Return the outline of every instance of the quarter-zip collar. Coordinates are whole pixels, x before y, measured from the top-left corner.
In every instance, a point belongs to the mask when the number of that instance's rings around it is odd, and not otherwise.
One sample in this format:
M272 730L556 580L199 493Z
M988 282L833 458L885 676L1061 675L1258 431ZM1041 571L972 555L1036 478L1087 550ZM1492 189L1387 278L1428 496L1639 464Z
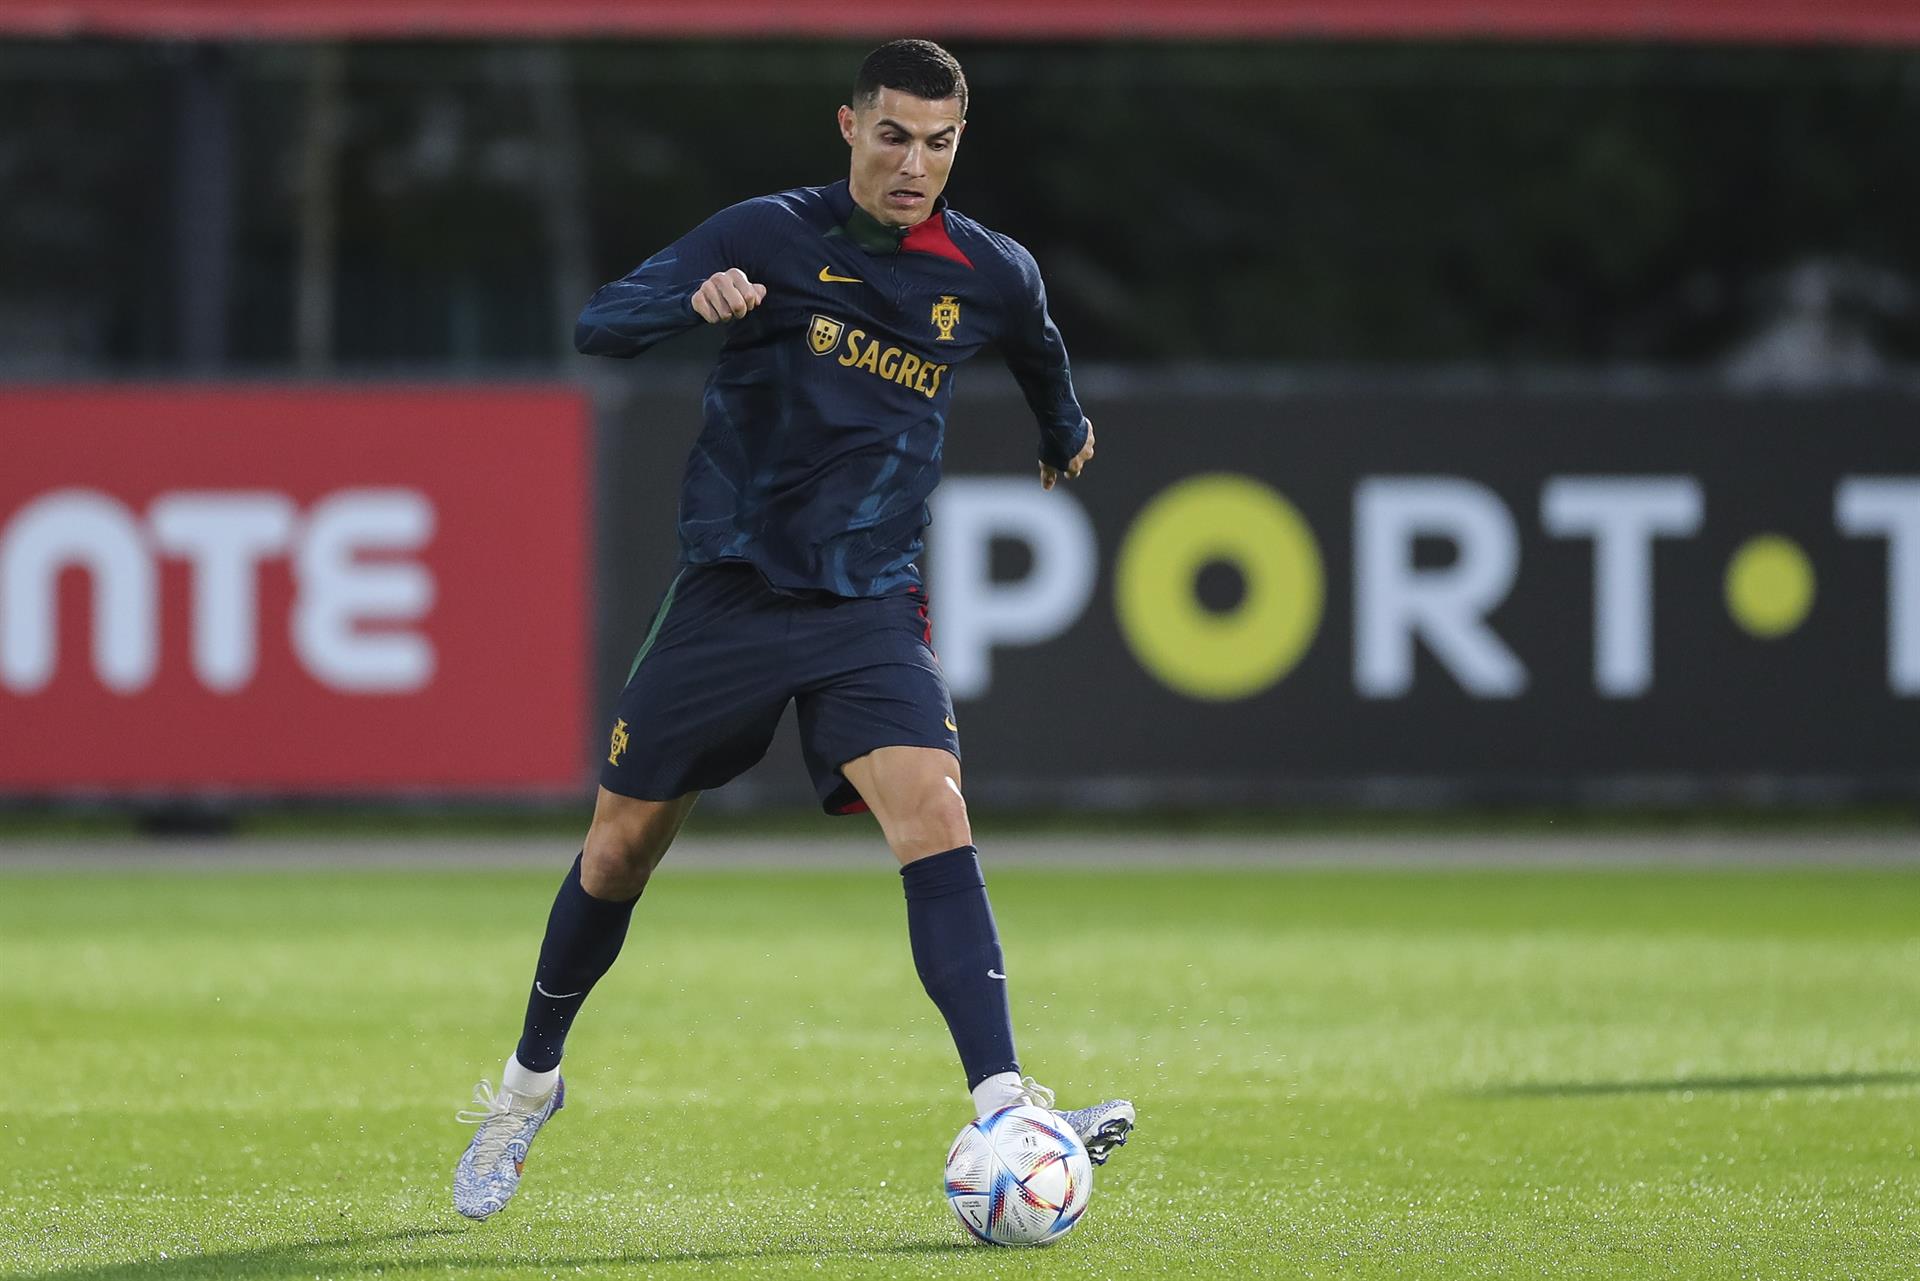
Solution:
M848 181L842 180L827 189L826 195L830 206L840 220L836 232L845 236L868 253L885 255L901 253L902 243L915 228L893 226L883 223L857 204L851 196ZM926 221L942 218L947 207L946 197L938 197Z

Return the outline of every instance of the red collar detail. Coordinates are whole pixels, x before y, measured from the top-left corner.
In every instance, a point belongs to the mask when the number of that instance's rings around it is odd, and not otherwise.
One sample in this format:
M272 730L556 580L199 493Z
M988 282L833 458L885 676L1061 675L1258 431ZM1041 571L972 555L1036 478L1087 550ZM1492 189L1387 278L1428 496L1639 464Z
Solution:
M926 253L952 260L973 268L971 261L953 242L944 224L944 211L940 210L908 230L900 243L900 251Z

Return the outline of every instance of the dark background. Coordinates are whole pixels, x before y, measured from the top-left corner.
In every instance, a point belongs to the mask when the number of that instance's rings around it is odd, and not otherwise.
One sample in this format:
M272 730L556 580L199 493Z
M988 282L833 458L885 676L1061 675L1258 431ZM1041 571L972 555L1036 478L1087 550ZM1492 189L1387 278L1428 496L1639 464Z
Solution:
M1426 362L1725 365L1779 318L1800 280L1885 361L1910 361L1920 349L1912 280L1920 261L1920 56L1907 49L1416 43L1121 43L955 43L974 91L970 125L950 193L956 205L1028 243L1046 269L1056 315L1080 362ZM354 372L576 369L566 345L575 296L631 266L726 202L845 175L833 115L869 42L760 41L326 45L0 42L0 368L47 377L217 367L270 374L302 361L295 320L302 254L324 246L335 314L307 363ZM224 342L196 352L181 310L210 238L229 240ZM225 230L194 189L214 169Z

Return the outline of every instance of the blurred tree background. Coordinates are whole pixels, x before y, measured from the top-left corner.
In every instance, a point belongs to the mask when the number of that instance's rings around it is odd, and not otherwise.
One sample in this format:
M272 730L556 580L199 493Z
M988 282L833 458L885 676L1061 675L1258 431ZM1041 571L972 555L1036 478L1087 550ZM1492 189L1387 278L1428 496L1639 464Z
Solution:
M1785 326L1819 324L1825 375L1864 376L1920 356L1920 53L1886 50L1468 44L1153 44L955 44L975 92L952 203L1029 244L1047 271L1054 310L1080 363L1276 362L1657 365L1737 372ZM832 121L866 43L243 44L0 43L0 374L45 377L259 371L545 373L567 358L572 313L587 294L720 206L761 192L844 177L845 153ZM224 325L210 346L187 335L210 305Z

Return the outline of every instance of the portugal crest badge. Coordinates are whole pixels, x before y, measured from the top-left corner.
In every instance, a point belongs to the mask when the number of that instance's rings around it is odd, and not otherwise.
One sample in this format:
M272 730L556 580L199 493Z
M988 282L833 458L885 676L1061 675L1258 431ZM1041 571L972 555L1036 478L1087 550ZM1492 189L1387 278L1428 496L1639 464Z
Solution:
M809 345L815 355L828 355L838 346L843 330L843 323L821 314L812 314L809 332Z
M937 303L933 306L931 316L933 324L939 329L937 341L953 341L953 332L960 320L960 308L955 295L942 295Z

